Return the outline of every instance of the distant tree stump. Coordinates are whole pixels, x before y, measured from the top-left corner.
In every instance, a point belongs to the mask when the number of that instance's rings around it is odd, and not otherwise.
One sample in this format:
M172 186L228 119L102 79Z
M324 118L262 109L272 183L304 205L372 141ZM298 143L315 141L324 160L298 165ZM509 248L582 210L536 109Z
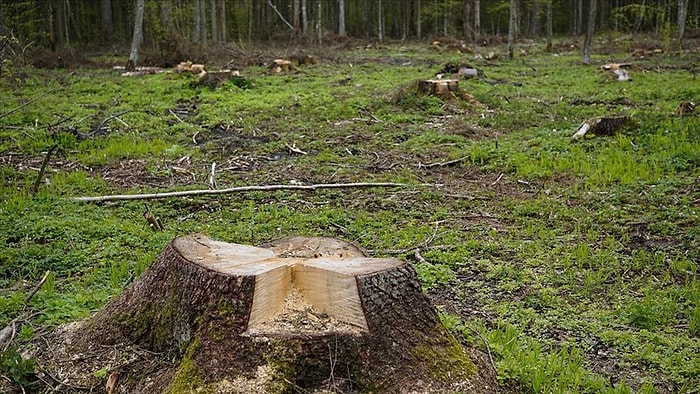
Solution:
M78 351L83 360L91 353L96 365L114 365L108 360L110 352L147 352L146 360L114 367L121 375L116 384L116 392L230 392L234 393L307 392L327 389L336 392L495 392L495 381L475 385L476 367L463 348L440 323L436 312L422 292L414 270L407 262L389 258L368 258L356 246L331 238L288 238L273 243L264 248L219 242L199 234L174 239L141 278L92 318L62 336L58 335L50 341L61 344L44 356L73 360L69 353ZM70 370L71 361L61 364L62 371ZM81 364L89 376L93 370Z
M458 85L459 81L456 79L437 79L433 80L419 80L417 83L417 91L418 95L432 95L447 100L451 100L456 97L461 98L462 94Z

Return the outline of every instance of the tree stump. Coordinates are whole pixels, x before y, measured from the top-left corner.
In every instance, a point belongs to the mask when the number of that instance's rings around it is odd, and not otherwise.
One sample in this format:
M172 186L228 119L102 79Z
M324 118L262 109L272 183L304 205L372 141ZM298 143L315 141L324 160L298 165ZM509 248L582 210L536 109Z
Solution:
M173 239L143 276L89 320L60 328L48 338L49 347L39 347L35 354L38 364L55 378L73 387L90 387L108 376L109 393L160 393L205 392L228 393L341 392L399 393L404 392L496 392L497 386L492 371L478 371L465 349L441 324L435 311L422 291L414 270L407 262L390 258L369 258L356 246L331 238L287 238L262 247L217 242L199 234Z
M417 91L418 95L432 95L447 100L453 100L456 96L461 98L462 94L459 88L457 79L436 79L434 80L419 80L417 83Z
M84 386L97 366L110 366L109 371L119 374L114 392L220 392L245 393L334 391L339 392L492 392L497 388L494 380L484 383L469 355L440 322L436 312L422 292L414 269L404 261L390 258L368 258L356 246L331 238L288 238L260 247L218 242L199 234L174 239L141 278L89 320L49 340L60 345L37 356L40 363L48 357L75 360L70 352L79 352L81 360L74 368L84 370L88 376L76 381ZM120 365L113 360L115 351L140 354L142 359ZM71 369L69 360L61 363L61 371Z

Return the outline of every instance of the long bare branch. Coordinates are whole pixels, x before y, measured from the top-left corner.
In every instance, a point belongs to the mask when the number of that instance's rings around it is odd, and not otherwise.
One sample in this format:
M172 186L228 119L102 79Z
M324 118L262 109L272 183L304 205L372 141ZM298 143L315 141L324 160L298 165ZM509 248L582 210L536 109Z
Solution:
M382 187L386 188L414 186L428 186L426 185L412 185L401 183L382 183L362 182L360 183L320 184L306 185L269 185L247 186L236 187L216 190L207 189L197 190L190 190L148 194L114 195L93 196L69 197L68 200L78 202L99 202L123 200L135 200L158 199L174 197L181 197L201 195L210 195L227 194L252 191L296 190L338 189L343 188Z

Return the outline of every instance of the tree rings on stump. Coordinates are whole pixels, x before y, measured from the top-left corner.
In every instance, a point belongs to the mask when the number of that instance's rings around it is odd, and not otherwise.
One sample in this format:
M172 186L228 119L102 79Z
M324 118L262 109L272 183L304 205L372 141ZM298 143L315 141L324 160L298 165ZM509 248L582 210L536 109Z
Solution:
M391 258L370 258L354 245L332 238L288 238L260 247L220 242L201 235L191 235L173 239L143 276L89 320L58 329L49 340L50 346L36 350L37 361L46 370L52 370L50 360L59 356L63 361L52 373L56 378L82 386L95 384L96 370L103 368L118 375L115 392L218 392L247 393L310 392L329 390L336 392L496 392L497 386L491 372L478 371L468 353L443 326L420 286L414 269L404 261Z

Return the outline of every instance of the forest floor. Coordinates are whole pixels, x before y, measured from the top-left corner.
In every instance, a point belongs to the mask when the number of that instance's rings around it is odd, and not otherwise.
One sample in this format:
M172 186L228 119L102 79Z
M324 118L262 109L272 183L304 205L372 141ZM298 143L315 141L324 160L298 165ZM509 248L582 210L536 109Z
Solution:
M591 65L583 65L577 40L561 39L550 54L541 42L521 42L513 60L502 45L478 47L466 54L424 44L346 45L331 49L307 49L317 62L300 65L295 73L276 73L266 66L274 59L293 55L302 49L229 48L186 60L202 61L211 69L230 62L241 70L241 78L212 88L194 86L194 75L170 73L125 78L111 68L123 59L105 53L57 68L16 67L2 70L0 110L0 329L10 324L12 335L0 355L0 387L58 387L21 354L59 325L88 317L141 275L172 238L197 231L223 241L255 245L291 235L335 237L352 242L376 257L395 256L412 262L444 322L461 341L492 354L504 392L697 392L700 385L700 116L696 113L677 114L681 102L700 102L700 53L697 41L685 43L690 50L672 54L664 40L607 34L596 38ZM213 162L217 189L248 185L304 185L357 182L402 182L407 187L261 191L140 201L73 202L66 197L145 193L208 188ZM443 75L447 64L475 67L480 75L458 82L468 96L449 99L416 94L413 81ZM570 139L581 123L592 117L627 114L634 124L612 135ZM619 81L599 65L628 62L631 81ZM159 217L165 230L154 232L143 217L146 210ZM31 192L47 152L56 145L35 194ZM47 281L28 302L24 300L48 270ZM93 376L106 380L110 366L102 366Z

